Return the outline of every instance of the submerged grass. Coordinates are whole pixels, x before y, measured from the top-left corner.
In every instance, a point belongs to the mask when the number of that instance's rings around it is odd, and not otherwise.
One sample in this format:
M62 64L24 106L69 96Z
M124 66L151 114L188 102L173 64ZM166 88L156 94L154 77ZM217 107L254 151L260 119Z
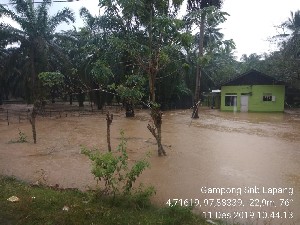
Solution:
M100 197L96 194L92 192L81 192L77 190L54 190L48 187L33 187L25 183L14 178L0 176L0 224L7 225L18 224L27 225L51 225L76 224L81 225L88 224L101 225L124 224L135 225L139 224L146 225L153 225L157 224L166 225L181 225L179 224L190 225L209 224L202 218L192 213L190 209L181 207L161 208L156 207L150 204L143 204L140 199L136 199L131 197L124 197L108 198ZM20 200L17 202L11 202L6 199L12 196L17 196Z

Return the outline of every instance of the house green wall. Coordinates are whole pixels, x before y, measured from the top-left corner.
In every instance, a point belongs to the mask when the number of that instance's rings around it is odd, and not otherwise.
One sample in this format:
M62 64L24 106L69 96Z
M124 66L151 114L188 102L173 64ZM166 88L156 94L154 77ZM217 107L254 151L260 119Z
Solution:
M285 85L242 85L240 86L221 86L221 111L241 111L241 95L248 95L248 112L283 112L284 110L285 89ZM233 94L235 93L237 94L237 106L225 106L225 94ZM265 93L269 93L275 96L275 101L263 101L263 96Z

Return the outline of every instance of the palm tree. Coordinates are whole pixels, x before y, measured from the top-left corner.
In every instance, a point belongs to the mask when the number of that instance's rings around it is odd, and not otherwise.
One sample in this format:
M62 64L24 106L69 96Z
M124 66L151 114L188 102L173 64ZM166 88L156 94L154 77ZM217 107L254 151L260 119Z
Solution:
M217 28L213 26L208 26L206 29L204 36L204 46L210 48L216 44L219 44L223 38L224 36L224 34L220 32L221 28Z
M293 32L293 35L300 35L300 10L296 11L295 13L291 12L290 11L291 15L291 16L283 25Z
M198 48L199 52L198 51L198 56L200 59L203 55L204 49L204 38L205 22L206 14L201 12L204 8L211 6L216 6L214 7L220 8L223 2L223 0L188 0L187 2L188 6L187 7L189 12L195 12L200 11L201 14L200 25L199 27L200 31L200 35ZM195 91L194 104L194 108L192 116L192 118L199 118L198 112L198 108L200 97L200 87L201 73L201 69L199 63L197 63L196 74L196 82Z
M281 55L282 59L284 60L280 63L284 65L282 74L285 74L284 79L289 80L293 85L294 86L298 86L299 88L300 82L300 69L299 65L300 55L300 10L299 10L295 12L291 12L290 17L287 21L282 24L283 27L288 29L291 33L284 35L284 36L288 37L282 43Z
M72 92L78 93L77 97L79 101L79 106L83 107L83 101L85 97L85 93L89 92L90 99L97 104L98 109L102 109L103 106L106 100L110 101L113 97L100 89L107 89L107 86L113 77L111 69L111 64L118 68L120 67L118 61L118 52L111 53L112 47L106 37L107 35L103 28L106 21L100 16L94 16L84 7L80 9L80 15L85 24L79 31L75 30L70 30L63 33L58 40L58 41L64 52L68 57L69 66L67 64L68 69L72 71L73 82L69 84L73 87L70 90L70 95Z
M31 104L38 93L37 86L38 74L41 72L53 69L51 66L50 56L54 54L59 55L59 47L55 44L56 30L57 26L64 22L69 23L70 21L74 22L74 17L72 12L67 7L53 16L50 16L48 8L51 4L51 2L47 0L43 0L36 8L32 0L10 0L10 2L13 6L13 10L6 8L2 5L0 5L0 18L5 16L18 23L21 28L16 28L8 24L0 23L0 43L5 43L7 48L12 45L17 47L14 48L12 55L16 54L22 57L22 73L24 77L25 83L28 87L28 91L26 101Z
M300 57L300 10L299 10L295 12L296 13L291 12L291 16L287 21L282 24L282 26L288 29L288 30L292 32L288 35L287 36L288 38L286 42L283 42L283 46L285 55L291 56L296 59L299 59Z

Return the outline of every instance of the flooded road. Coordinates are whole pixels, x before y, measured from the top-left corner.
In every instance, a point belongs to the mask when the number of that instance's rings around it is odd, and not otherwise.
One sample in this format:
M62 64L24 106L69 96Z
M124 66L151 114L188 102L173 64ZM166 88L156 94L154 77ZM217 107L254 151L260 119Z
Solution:
M152 153L150 160L151 168L143 173L141 178L142 182L155 186L157 192L153 199L155 203L162 205L175 201L180 205L193 205L195 213L200 213L208 219L226 219L230 222L241 221L246 224L300 224L300 114L235 113L221 112L215 110L201 109L200 119L191 121L190 116L192 112L180 110L165 112L163 118L163 142L168 157L157 157L155 141L146 127L150 117L148 111L138 111L135 118L127 119L120 113L115 114L111 129L112 135L112 146L116 147L120 140L120 129L124 129L128 148L129 158L133 161L142 157L148 152ZM93 188L96 184L90 172L90 164L87 158L80 153L80 145L91 147L96 146L104 150L106 149L106 120L103 114L88 116L79 116L56 118L39 118L37 122L38 144L32 144L30 131L31 127L29 123L12 123L9 127L4 123L0 124L0 174L11 175L33 182L39 180L48 184L58 184L62 187L77 187L81 189ZM18 128L28 136L29 143L7 143L11 140L18 138Z

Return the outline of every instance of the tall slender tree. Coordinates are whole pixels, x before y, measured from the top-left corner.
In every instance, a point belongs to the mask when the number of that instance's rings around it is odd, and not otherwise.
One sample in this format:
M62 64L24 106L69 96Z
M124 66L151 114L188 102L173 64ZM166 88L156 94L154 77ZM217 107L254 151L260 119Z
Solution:
M195 87L194 104L193 112L192 117L193 119L199 118L198 112L198 108L200 100L200 88L201 74L202 74L201 70L201 66L199 60L203 55L204 51L204 40L205 24L205 20L207 15L205 10L202 9L204 9L211 6L215 6L216 8L220 8L223 2L223 0L188 0L187 3L187 8L189 12L193 13L200 14L199 35L198 55L198 59L196 71L196 83Z

